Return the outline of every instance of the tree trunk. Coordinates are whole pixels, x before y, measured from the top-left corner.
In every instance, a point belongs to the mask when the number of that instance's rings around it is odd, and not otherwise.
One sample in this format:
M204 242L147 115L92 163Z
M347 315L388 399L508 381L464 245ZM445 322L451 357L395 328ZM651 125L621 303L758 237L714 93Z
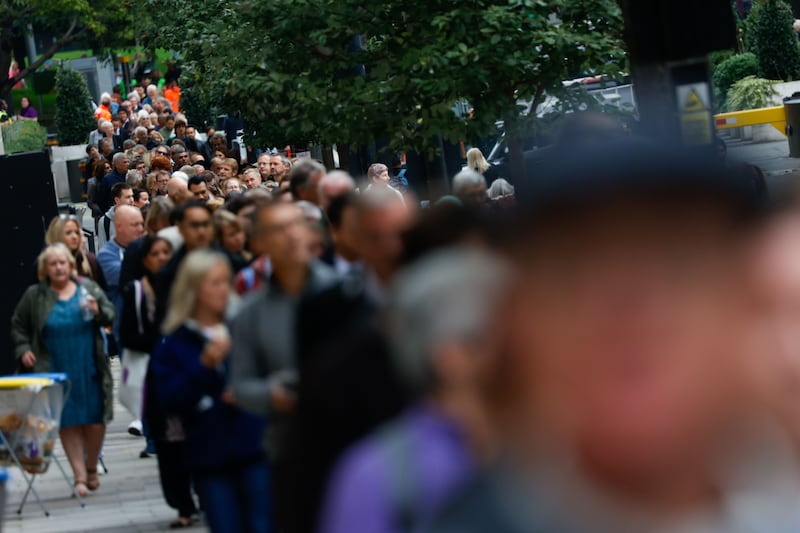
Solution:
M518 116L516 114L507 116L504 122L506 144L508 149L508 155L510 172L513 183L518 184L525 182L527 176L523 148L523 146L518 129Z
M33 63L21 68L20 73L13 79L8 79L8 73L14 48L14 38L13 33L2 29L3 40L0 43L0 94L5 94L10 91L14 84L34 72L57 53L67 44L87 33L88 28L84 28L78 29L79 18L76 14L72 19L69 27L66 32L36 59Z
M2 21L2 27L0 27L0 35L2 35L2 40L0 40L0 97L6 97L10 92L13 83L9 84L8 75L9 70L14 53L14 32L11 26L12 20L9 19Z

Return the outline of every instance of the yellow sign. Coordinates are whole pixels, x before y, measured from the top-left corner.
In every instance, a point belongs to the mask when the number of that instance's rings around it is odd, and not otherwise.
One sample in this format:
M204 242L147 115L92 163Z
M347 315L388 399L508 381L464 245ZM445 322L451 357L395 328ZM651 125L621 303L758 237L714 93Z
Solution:
M713 132L710 112L706 111L697 111L690 113L684 113L681 117L681 126L684 142L688 145L695 146L707 145L713 143Z
M683 110L684 113L689 113L703 111L707 109L707 108L697 91L693 89L690 92L686 100Z

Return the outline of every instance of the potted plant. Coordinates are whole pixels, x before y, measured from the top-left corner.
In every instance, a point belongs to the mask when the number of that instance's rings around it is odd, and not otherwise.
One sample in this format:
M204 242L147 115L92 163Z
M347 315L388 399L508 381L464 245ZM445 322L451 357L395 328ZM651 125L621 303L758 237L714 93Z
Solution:
M79 72L66 67L61 67L56 74L56 123L59 145L63 146L80 145L85 145L88 139L89 134L96 126L91 99L85 79Z
M36 121L32 120L20 120L16 121L11 121L1 124L4 149L6 154L10 154L22 152L41 151L46 147L47 141L47 130Z
M89 134L96 126L91 99L85 79L82 74L63 65L56 73L56 125L58 146L52 146L52 165L59 201L70 200L74 202L82 201L85 188L81 181L83 177L76 164L69 164L69 162L82 160L86 155L85 149Z

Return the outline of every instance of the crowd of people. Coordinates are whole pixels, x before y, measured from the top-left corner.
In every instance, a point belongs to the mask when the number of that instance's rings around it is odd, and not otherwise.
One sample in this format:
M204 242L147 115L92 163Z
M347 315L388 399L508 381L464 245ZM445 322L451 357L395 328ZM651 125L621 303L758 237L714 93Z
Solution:
M554 147L531 182L512 185L498 176L487 182L488 164L480 152L470 151L466 168L452 177L451 193L423 207L410 188L405 169L374 163L361 180L317 162L264 151L253 166L244 165L219 131L205 139L165 98L148 88L146 99L132 93L109 120L100 118L89 147L89 201L102 245L96 256L86 249L79 219L63 215L51 221L35 284L25 293L13 317L13 339L21 371L66 371L74 385L61 421L61 436L80 495L99 489L97 464L112 398L108 355L121 354L123 372L119 395L133 417L128 431L148 439L144 456L155 454L165 500L179 515L170 527L193 526L201 512L211 531L343 532L794 531L800 529L800 419L795 408L800 344L794 331L800 293L800 204L795 197L768 207L746 177L706 158L606 131Z

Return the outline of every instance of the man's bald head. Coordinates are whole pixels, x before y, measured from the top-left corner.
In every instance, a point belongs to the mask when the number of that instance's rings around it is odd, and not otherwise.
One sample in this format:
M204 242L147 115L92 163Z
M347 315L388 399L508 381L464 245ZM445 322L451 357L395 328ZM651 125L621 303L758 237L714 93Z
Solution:
M178 177L172 177L167 184L167 192L168 196L173 202L176 205L183 203L190 198L190 194L188 190L188 185L186 181Z
M340 171L333 171L322 178L318 185L318 195L320 207L326 212L332 200L349 192L354 191L356 187L355 182L348 172Z
M132 241L141 237L144 232L143 218L140 210L132 206L126 205L118 205L115 209L115 219L114 221L116 233L115 240L120 246L127 247Z

